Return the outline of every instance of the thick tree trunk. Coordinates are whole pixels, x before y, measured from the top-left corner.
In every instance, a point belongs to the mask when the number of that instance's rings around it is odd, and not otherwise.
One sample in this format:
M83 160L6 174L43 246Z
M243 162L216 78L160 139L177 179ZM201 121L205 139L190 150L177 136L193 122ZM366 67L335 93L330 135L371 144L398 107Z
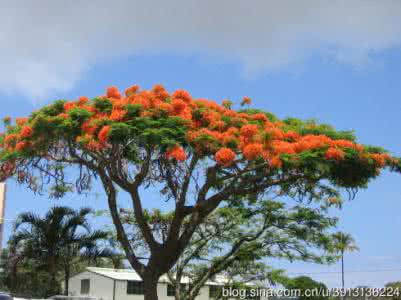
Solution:
M144 277L144 300L158 300L157 289L157 285L159 277L158 277L153 274L146 274Z

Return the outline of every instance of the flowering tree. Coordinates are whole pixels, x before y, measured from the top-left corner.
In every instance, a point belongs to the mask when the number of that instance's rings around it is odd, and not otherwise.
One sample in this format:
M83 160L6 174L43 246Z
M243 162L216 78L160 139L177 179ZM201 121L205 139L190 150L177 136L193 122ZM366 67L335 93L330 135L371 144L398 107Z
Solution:
M232 110L232 102L225 100L221 105L206 99L193 99L187 91L179 90L171 94L159 85L150 90L139 90L138 85L127 89L123 97L115 87L108 88L106 95L91 99L81 97L75 101L59 100L32 113L29 117L17 119L14 125L6 118L7 128L1 138L0 173L2 179L15 175L16 179L35 191L47 190L55 197L60 197L72 189L79 193L89 190L93 179L99 179L104 188L113 222L116 228L118 238L132 266L144 280L145 299L157 299L156 285L160 276L171 269L185 249L198 226L222 203L245 203L249 205L271 194L290 197L300 201L317 200L333 204L340 204L340 188L345 188L351 193L364 186L385 167L397 172L401 170L400 160L393 157L380 148L359 145L350 132L335 131L331 126L291 119L281 121L271 114L253 109ZM147 188L160 189L160 198L173 202L174 212L169 224L167 236L160 237L154 234L146 212L143 208L144 199L141 191ZM127 237L127 228L122 224L118 208L118 193L121 189L130 196L136 221L148 253L145 261L138 256ZM245 96L241 105L249 105L251 100Z

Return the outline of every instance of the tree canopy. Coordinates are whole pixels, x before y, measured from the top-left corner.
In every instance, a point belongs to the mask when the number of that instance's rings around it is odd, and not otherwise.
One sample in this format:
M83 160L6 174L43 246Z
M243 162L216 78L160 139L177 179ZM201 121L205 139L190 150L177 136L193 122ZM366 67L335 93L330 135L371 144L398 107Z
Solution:
M92 154L109 152L117 145L124 145L124 150L117 153L127 159L139 164L141 151L153 151L169 160L185 161L195 154L199 158L212 158L222 168L233 168L239 164L254 162L263 163L263 168L270 173L281 170L304 167L308 169L320 168L322 173L334 182L347 187L357 187L366 183L369 178L375 177L380 169L386 166L400 170L400 161L392 157L381 148L359 145L351 132L337 131L327 125L319 125L312 121L303 122L297 119L291 118L281 121L272 114L255 109L231 110L232 103L225 99L221 105L206 99L193 99L189 93L183 90L178 90L171 95L160 85L156 85L153 89L140 91L137 85L126 90L124 98L115 87L108 88L106 95L90 100L86 97L81 97L76 101L59 100L33 113L28 118L17 118L15 124L10 125L10 118L6 117L7 131L2 135L1 144L2 177L8 176L26 166L30 159L37 158L31 162L35 167L39 167L37 159L56 160L59 155L71 157L79 151ZM245 96L242 105L250 104L250 99ZM65 153L68 148L73 153Z
M122 96L116 87L109 87L104 95L91 99L83 97L73 101L58 100L34 112L26 118L17 118L14 124L6 117L7 128L0 140L0 180L16 175L17 180L35 191L47 190L55 197L60 197L69 191L83 192L90 189L92 178L100 179L106 193L112 219L117 231L117 236L131 264L145 281L145 299L156 299L156 283L158 278L171 269L185 249L195 231L208 215L224 202L239 205L251 205L260 199L279 196L288 197L302 201L322 201L329 205L341 205L339 188L345 188L353 194L357 188L364 187L385 168L401 172L401 161L380 148L358 144L353 133L346 131L338 131L328 125L291 118L280 120L272 114L255 109L246 108L234 109L231 101L224 100L221 105L211 100L194 98L186 91L180 90L170 93L160 84L149 90L140 90L138 86L129 87ZM148 188L159 189L161 200L172 201L174 209L164 241L154 235L146 218L141 191ZM146 263L138 257L130 244L118 211L118 190L123 190L129 194L137 223L149 253ZM247 106L252 101L249 97L244 97L241 106Z

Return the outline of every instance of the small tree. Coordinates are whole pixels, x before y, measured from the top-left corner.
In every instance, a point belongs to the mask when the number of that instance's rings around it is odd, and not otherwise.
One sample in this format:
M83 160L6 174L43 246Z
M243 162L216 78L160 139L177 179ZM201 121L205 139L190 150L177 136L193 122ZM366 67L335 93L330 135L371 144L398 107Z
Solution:
M395 281L397 282L390 282L384 285L387 290L386 293L387 297L391 300L400 300L401 298L401 282L399 281Z
M1 282L1 291L8 291L16 297L29 298L43 298L49 295L49 292L54 291L59 287L51 287L51 277L48 271L40 268L35 260L24 257L22 253L12 250L11 252L9 248L4 248L1 259L1 266L2 270L0 278Z
M344 289L345 284L344 273L344 256L345 252L351 252L359 250L355 243L355 242L351 235L345 233L339 232L333 235L334 241L335 247L334 245L334 250L340 255L342 272L342 288Z
M301 276L293 278L286 280L285 287L290 290L297 290L301 292L301 295L297 299L304 300L321 300L328 299L327 292L327 287L323 283L315 281L311 278L307 276ZM306 293L313 293L313 295L309 295Z
M23 213L17 218L16 225L16 230L10 239L10 243L13 253L18 252L18 256L23 260L28 259L35 262L36 268L47 269L51 278L48 291L45 296L59 293L59 288L58 275L60 271L64 273L64 281L65 293L68 294L68 285L72 266L82 259L93 259L94 255L101 256L108 255L108 249L99 248L98 242L105 240L108 236L106 232L100 231L91 231L87 218L89 213L91 213L91 209L85 208L76 211L67 207L54 207L42 218L37 215L30 213Z
M111 215L121 244L131 265L143 279L146 300L157 300L157 282L161 275L167 273L176 263L190 242L195 231L220 204L236 201L250 204L272 192L295 199L323 201L330 197L334 203L340 195L338 189L345 188L352 194L359 188L366 187L370 179L377 177L381 169L387 167L391 170L400 172L400 161L379 148L359 145L350 132L336 131L329 126L293 119L279 120L271 114L252 109L232 110L230 101L224 101L221 105L205 99L194 99L187 91L179 90L171 94L158 84L153 89L140 91L136 85L128 89L123 97L114 86L108 89L106 95L92 99L82 97L75 101L57 101L33 113L27 118L18 118L16 124L9 124L1 142L1 180L16 174L17 180L38 192L47 187L52 196L60 197L74 188L79 193L89 189L92 178L98 178L104 187ZM160 189L160 200L172 201L174 209L165 240L153 235L143 208L143 191L147 188ZM129 195L147 253L145 260L141 259L130 243L118 210L118 189ZM250 99L245 97L242 104L249 105Z

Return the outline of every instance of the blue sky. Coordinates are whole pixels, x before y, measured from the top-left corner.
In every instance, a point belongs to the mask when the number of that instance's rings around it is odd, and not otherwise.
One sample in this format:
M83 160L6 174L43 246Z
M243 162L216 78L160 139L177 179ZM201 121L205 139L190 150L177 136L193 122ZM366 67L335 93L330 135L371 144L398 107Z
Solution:
M92 12L85 4L78 11L75 7L65 6L65 13L53 29L52 20L40 20L40 11L33 12L31 29L8 18L8 26L0 35L0 41L8 37L6 49L0 50L5 66L0 75L0 94L3 115L23 116L53 99L76 98L82 95L95 96L103 93L106 86L115 85L123 89L135 83L147 88L160 82L170 90L185 88L194 96L220 100L227 98L237 100L246 95L253 99L253 106L272 112L281 117L315 118L344 130L355 130L360 142L382 146L401 157L400 123L401 102L401 34L393 29L396 17L401 15L400 5L389 0L384 6L377 1L368 1L369 7L362 6L361 1L350 1L348 6L341 1L332 7L319 4L319 9L308 7L306 2L298 8L314 22L297 14L291 5L268 1L279 15L257 15L257 7L252 10L252 16L242 16L246 25L230 30L228 15L211 16L201 9L189 7L187 11L177 10L188 21L187 28L182 28L176 19L163 28L163 23L151 24L137 16L132 21L132 27L124 31L126 24L121 22L123 2L119 0L114 18L110 26L91 26L92 14L107 14L107 9ZM380 286L389 281L401 280L401 241L399 237L401 202L401 176L385 172L365 190L360 191L355 200L346 204L341 212L336 213L340 216L340 229L348 232L355 236L360 252L346 255L346 283L350 286L361 285ZM45 196L37 196L9 181L5 219L12 220L21 212L31 210L42 214L53 204L66 204L76 207L87 205L104 209L106 204L99 189L88 197L70 196L62 200L50 200ZM273 265L286 268L290 274L307 273L333 287L340 286L340 265L327 266L273 261ZM164 18L162 6L152 3L149 7L139 6L142 10ZM65 24L68 18L89 21L81 26L82 32ZM343 9L358 19L346 27L342 13ZM217 27L203 26L189 20L185 12ZM20 41L30 35L34 43L22 51ZM10 5L7 9L13 12L16 18L25 13ZM149 197L148 206L159 206L157 197ZM242 6L236 1L232 13L241 12ZM287 24L286 30L263 29L266 24L281 29ZM9 221L6 226L6 235L10 235L11 225ZM130 34L139 38L142 44L136 44ZM131 28L141 28L141 35ZM247 45L243 47L238 39L242 39ZM224 46L218 39L225 39Z

